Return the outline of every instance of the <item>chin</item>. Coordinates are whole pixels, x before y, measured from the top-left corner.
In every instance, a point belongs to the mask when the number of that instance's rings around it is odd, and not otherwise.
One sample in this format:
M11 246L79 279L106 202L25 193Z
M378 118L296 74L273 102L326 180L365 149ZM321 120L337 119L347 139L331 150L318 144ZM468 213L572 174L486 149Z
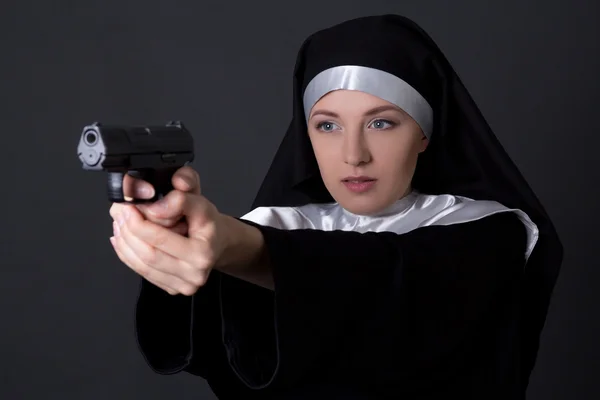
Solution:
M368 191L361 194L350 192L341 182L334 185L325 185L334 199L340 206L349 212L358 215L369 216L377 214L390 206L402 196L397 187L390 187L381 181L376 184L377 186Z
M354 214L367 216L376 214L388 207L393 203L393 200L390 201L372 196L365 196L363 197L359 196L354 198L344 198L337 201L346 210Z

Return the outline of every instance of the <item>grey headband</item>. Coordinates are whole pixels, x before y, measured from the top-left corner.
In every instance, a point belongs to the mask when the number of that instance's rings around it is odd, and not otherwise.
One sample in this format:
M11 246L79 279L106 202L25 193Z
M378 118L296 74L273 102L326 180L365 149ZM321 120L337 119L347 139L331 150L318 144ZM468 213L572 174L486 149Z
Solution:
M399 107L414 119L421 128L427 138L431 137L433 126L433 110L427 101L422 95L406 82L392 74L376 69L367 67L347 65L343 66L337 66L323 71L313 78L308 85L304 93L303 102L307 122L312 108L319 99L329 92L340 89L361 91L381 98Z

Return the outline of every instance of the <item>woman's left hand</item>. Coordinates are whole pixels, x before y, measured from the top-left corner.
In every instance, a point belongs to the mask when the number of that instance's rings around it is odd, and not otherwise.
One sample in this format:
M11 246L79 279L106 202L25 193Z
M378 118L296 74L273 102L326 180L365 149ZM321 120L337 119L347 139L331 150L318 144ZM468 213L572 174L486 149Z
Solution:
M137 273L152 283L171 294L192 295L205 284L211 271L225 250L227 237L224 217L210 201L201 195L199 175L190 167L182 167L175 175L172 181L174 189L162 199L151 205L135 205L116 203L111 207L110 213L115 221L113 224L114 236L111 241L120 260ZM187 238L159 221L177 221L184 216L187 221Z

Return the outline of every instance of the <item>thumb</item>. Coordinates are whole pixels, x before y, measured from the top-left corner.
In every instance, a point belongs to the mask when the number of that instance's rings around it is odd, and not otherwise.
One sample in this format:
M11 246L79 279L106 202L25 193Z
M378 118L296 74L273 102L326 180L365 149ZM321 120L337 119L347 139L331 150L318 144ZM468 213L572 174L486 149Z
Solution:
M176 171L172 179L172 184L175 189L185 192L189 192L195 194L201 194L200 178L198 174L195 170L188 166L184 166Z
M185 201L183 204L183 214L186 218L188 225L188 231L189 237L205 240L210 240L214 235L219 219L220 213L215 205L202 195L197 195L189 194L185 196Z
M123 180L123 192L124 196L131 198L142 199L150 199L155 196L155 191L153 186L149 183L145 181L131 176L125 173Z

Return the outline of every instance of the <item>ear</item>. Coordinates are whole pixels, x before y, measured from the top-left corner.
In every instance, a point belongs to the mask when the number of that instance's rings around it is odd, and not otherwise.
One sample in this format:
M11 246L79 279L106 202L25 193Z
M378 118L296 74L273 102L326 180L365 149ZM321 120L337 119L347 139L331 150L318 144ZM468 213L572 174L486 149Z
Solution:
M424 152L427 148L429 143L429 139L425 136L423 135L421 139L420 147L419 152L420 153Z

